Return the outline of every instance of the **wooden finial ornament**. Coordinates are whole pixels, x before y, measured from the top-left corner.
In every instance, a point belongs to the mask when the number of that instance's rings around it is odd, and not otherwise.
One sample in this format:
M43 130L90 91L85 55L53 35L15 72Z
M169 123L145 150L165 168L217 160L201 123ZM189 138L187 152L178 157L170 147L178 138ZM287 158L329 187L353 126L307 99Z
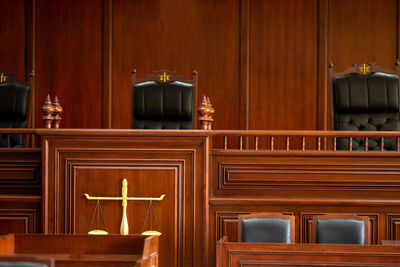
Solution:
M62 113L63 109L61 105L59 103L58 98L56 95L53 102L54 111L53 128L59 128L60 122L62 118L61 118L60 114Z
M202 102L198 109L199 115L199 119L201 126L202 129L207 130L211 130L212 128L212 124L213 120L212 116L214 113L214 109L211 104L209 98L204 95L203 98Z
M45 124L44 127L47 128L51 128L52 124L53 117L52 115L54 112L54 108L53 106L49 95L47 95L44 105L42 107L42 111L44 115L42 118L43 119Z

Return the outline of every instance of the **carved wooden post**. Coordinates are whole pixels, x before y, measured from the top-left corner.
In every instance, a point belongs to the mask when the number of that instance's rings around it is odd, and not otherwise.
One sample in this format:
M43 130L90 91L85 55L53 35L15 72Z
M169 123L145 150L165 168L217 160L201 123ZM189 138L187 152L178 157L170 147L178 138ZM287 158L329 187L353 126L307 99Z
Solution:
M58 98L56 95L53 102L54 111L53 128L59 128L60 122L62 118L61 118L60 114L62 113L63 109L61 105L59 103Z
M201 104L198 109L199 115L199 120L201 125L201 129L207 130L211 130L212 128L212 124L213 120L212 116L214 112L214 109L211 104L209 98L206 98L206 96L204 96Z
M53 106L49 95L48 95L45 100L45 102L43 106L42 107L42 111L44 115L42 118L44 120L45 124L44 128L51 128L53 117L52 115L54 111L54 107Z

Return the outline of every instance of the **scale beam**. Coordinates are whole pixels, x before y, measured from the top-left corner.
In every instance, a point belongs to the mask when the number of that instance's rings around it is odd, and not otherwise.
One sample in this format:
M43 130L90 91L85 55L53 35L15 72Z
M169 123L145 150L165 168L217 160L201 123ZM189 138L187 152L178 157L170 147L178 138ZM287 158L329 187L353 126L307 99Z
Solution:
M160 201L164 199L165 195L166 194L162 194L161 196L157 198L158 197L127 197L127 200L144 201ZM84 196L89 200L123 200L123 197L98 197L88 196L90 195L85 193Z

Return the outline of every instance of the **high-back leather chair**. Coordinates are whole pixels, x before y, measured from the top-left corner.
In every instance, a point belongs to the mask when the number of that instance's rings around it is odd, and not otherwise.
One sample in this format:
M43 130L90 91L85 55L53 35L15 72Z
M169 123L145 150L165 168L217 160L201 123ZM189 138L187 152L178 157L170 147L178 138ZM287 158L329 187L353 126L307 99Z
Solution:
M332 97L332 119L331 117L333 130L350 131L396 131L400 130L400 104L399 84L398 77L400 73L400 69L398 59L396 62L396 71L389 71L370 63L365 62L357 64L343 72L335 73L331 63L329 67ZM368 150L379 150L381 146L381 138L369 138L368 146ZM364 150L365 140L362 138L353 138L352 143L352 150ZM349 138L338 138L337 150L347 150L349 147ZM396 140L392 138L384 140L383 146L385 150L396 150Z
M295 243L295 217L290 215L286 215L279 213L252 213L254 214L243 215L239 215L238 222L238 241L241 242L264 243Z
M313 217L313 243L330 244L369 244L369 216L359 216L352 214L327 214L325 215L317 215Z
M30 101L31 85L20 80L10 74L0 72L0 128L25 128L29 126L30 122ZM23 139L22 135L11 135L8 143L7 136L3 135L0 138L0 147L18 147L23 145ZM31 73L31 83L34 76Z
M185 80L173 72L167 71L160 71L153 74L142 80L136 80L136 70L134 70L132 76L132 121L131 128L138 129L191 129L196 128L196 111L195 107L197 91L197 71L193 71L193 80Z

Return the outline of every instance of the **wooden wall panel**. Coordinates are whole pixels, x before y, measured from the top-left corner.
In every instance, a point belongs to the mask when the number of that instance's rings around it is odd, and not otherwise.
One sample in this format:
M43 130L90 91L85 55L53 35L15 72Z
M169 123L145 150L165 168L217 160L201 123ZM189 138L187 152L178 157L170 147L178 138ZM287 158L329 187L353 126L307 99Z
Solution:
M293 214L296 218L296 243L309 243L312 239L312 216L330 213L349 213L370 217L370 243L379 244L383 239L395 240L400 238L399 231L399 203L397 195L400 190L400 183L399 174L400 168L397 152L387 153L361 152L350 153L334 151L300 151L244 150L234 149L220 150L214 149L211 156L209 225L210 233L209 245L212 252L216 242L226 234L233 241L237 239L237 215L258 212L276 212Z
M178 253L182 248L178 246L184 236L182 227L172 222L182 222L183 207L184 201L182 195L175 194L192 186L192 184L184 184L180 181L184 180L183 161L159 160L152 162L157 168L147 166L145 161L133 160L121 162L112 161L102 161L103 165L110 165L103 168L99 166L93 169L93 162L72 162L74 172L67 180L75 190L66 199L73 199L74 206L65 210L72 210L72 218L66 220L66 226L70 228L58 231L68 233L83 234L87 233L90 225L96 202L87 200L83 197L83 193L88 193L92 196L121 196L122 178L126 177L128 184L128 196L136 196L159 197L162 193L167 195L161 202L154 201L153 205L157 218L157 223L152 213L148 214L145 230L149 230L150 220L152 221L152 230L159 230L162 234L159 240L160 248L160 258L164 266L179 266L178 261L183 262ZM127 217L129 225L129 234L140 234L143 230L143 226L149 201L128 201L127 212ZM109 233L119 235L122 215L121 201L100 201ZM100 214L94 214L95 218L91 230L96 229L97 216L100 216L99 228L105 230ZM156 225L160 224L160 230ZM184 252L190 253L189 249ZM187 160L191 158L183 157ZM112 170L109 169L112 164ZM87 181L90 176L90 182Z
M21 209L13 207L9 209L0 209L0 235L6 234L13 233L38 233L40 228L39 229L40 221L40 212L38 204L36 209L29 208Z
M393 62L400 52L399 0L292 0L284 1L238 0L222 1L204 0L172 1L166 0L132 1L114 0L74 1L20 0L12 1L0 0L3 12L0 21L0 69L12 72L25 79L30 70L36 70L36 80L37 94L35 100L36 125L42 126L40 107L47 93L59 95L61 103L65 109L61 126L79 128L129 128L131 105L131 71L135 66L138 78L142 78L153 71L163 69L170 69L189 79L195 67L199 72L199 84L198 101L205 94L209 95L216 110L214 129L325 129L329 127L329 89L327 85L327 66L329 61L333 62L336 70L343 70L354 62L371 61L389 69L393 69Z
M125 177L128 181L128 196L150 196L155 197L165 193L166 197L160 202L154 202L154 206L162 233L160 240L160 266L205 266L208 260L207 237L208 239L207 216L208 207L206 186L208 175L208 160L209 140L208 133L181 131L146 132L114 131L68 131L62 130L42 131L43 139L44 158L48 159L43 171L43 233L86 233L89 228L96 201L87 201L82 194L87 193L93 196L121 196L121 180ZM148 202L129 201L127 210L130 233L141 232ZM121 221L121 201L101 201L109 233L118 234Z
M41 153L40 149L3 149L0 152L0 234L15 233L36 233L40 232L41 218Z
M102 24L102 1L84 0L85 1L76 0L72 1L68 0L52 1L36 0L36 23L37 27L36 42L36 98L37 106L35 111L37 115L36 125L43 126L40 109L47 94L58 96L65 111L62 115L61 127L68 128L101 128L102 124Z
M398 21L397 4L397 0L383 0L379 1L371 0L329 0L329 60L333 62L336 71L342 71L349 67L354 63L358 63L363 61L374 62L387 69L394 69L394 64L397 52L397 25Z
M214 117L216 129L237 129L239 125L239 74L238 64L239 60L239 1L215 1L211 0L201 1L189 0L191 1L167 0L134 1L114 0L113 5L113 81L112 108L113 128L130 128L131 92L131 69L137 68L137 78L143 78L154 71L164 69L175 71L187 79L191 79L193 69L197 69L199 73L198 103L204 94L209 96L214 107L219 110Z
M317 62L317 1L304 1L292 0L290 1L250 1L250 65L249 69L250 81L250 108L249 129L316 129L316 102L317 82L316 78Z
M1 10L0 23L0 38L1 42L0 47L0 72L5 72L12 73L20 79L25 81L25 72L26 74L25 63L26 52L25 49L26 31L25 0L17 0L13 1L7 0L1 0L0 3Z

